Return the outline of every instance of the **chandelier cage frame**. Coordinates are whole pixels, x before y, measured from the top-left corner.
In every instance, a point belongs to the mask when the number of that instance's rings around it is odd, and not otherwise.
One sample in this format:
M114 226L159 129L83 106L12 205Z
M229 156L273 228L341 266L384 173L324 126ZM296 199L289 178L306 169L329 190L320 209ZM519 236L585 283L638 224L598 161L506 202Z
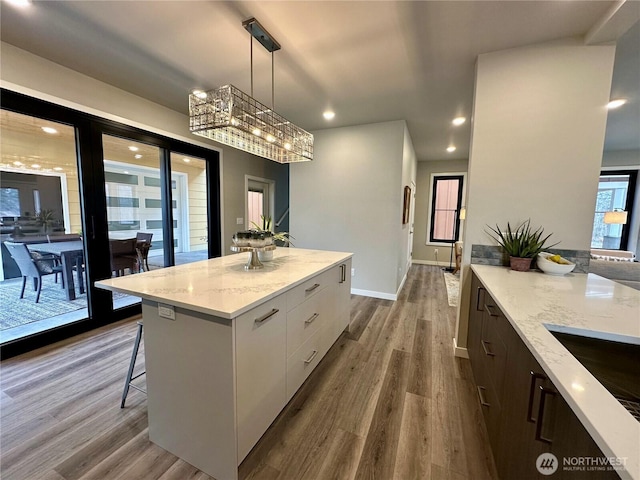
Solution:
M283 164L313 160L313 135L284 118L273 110L274 87L273 76L273 52L281 47L255 19L252 18L243 22L243 26L251 35L251 95L247 94L233 85L228 84L206 92L195 91L189 95L190 132L246 152ZM272 104L271 108L253 98L253 41L255 37L272 55Z

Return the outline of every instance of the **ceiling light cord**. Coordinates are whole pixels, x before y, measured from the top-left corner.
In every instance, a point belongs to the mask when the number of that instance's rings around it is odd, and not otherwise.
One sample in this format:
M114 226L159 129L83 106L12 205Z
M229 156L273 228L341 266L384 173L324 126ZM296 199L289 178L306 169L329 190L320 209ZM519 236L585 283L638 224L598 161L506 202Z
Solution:
M250 80L251 94L252 98L254 95L254 91L253 70L253 36L250 36L250 68L251 76Z
M274 94L274 54L272 50L271 55L272 77L271 80L272 78L272 111L276 110L275 109Z

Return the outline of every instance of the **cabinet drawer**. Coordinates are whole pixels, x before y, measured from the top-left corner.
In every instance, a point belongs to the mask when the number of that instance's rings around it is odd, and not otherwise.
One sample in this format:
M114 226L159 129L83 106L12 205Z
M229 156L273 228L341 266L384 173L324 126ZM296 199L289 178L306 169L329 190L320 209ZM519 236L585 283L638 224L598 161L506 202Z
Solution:
M286 404L286 298L281 295L243 314L235 319L236 381L237 397L238 461L240 462L252 448Z
M328 313L330 301L329 295L331 288L325 288L287 313L287 356L291 355L319 329L325 327L330 320Z
M286 293L287 301L287 309L289 311L308 299L322 291L325 287L331 283L338 282L339 278L337 270L337 266L316 276L293 288Z
M287 397L287 401L293 396L320 361L324 353L324 330L320 329L315 332L303 345L290 356L287 362L286 389Z

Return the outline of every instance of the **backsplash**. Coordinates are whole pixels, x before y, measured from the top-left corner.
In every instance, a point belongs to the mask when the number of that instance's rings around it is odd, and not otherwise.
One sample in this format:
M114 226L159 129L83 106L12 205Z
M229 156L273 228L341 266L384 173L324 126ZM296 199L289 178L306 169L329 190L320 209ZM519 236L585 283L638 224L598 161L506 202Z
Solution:
M500 246L495 246L481 245L473 244L471 252L471 263L498 266L509 266L509 257ZM586 250L579 250L557 249L549 249L549 252L560 255L566 259L576 264L574 271L576 273L588 273L590 258L590 251ZM532 263L532 268L536 265Z

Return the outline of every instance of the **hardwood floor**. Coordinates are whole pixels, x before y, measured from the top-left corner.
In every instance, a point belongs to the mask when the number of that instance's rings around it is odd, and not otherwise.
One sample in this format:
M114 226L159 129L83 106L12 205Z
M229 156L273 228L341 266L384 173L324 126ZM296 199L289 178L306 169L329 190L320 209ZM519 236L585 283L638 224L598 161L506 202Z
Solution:
M442 271L437 267L414 265L397 302L352 296L350 332L344 333L241 465L241 478L255 480L340 479L422 480L493 479L497 477L473 384L468 360L454 358L451 350L456 309L448 306ZM148 441L145 395L131 389L125 410L118 406L136 331L135 319L129 319L0 363L0 472L2 480L117 480L203 480L211 478ZM145 368L142 354L136 371Z

